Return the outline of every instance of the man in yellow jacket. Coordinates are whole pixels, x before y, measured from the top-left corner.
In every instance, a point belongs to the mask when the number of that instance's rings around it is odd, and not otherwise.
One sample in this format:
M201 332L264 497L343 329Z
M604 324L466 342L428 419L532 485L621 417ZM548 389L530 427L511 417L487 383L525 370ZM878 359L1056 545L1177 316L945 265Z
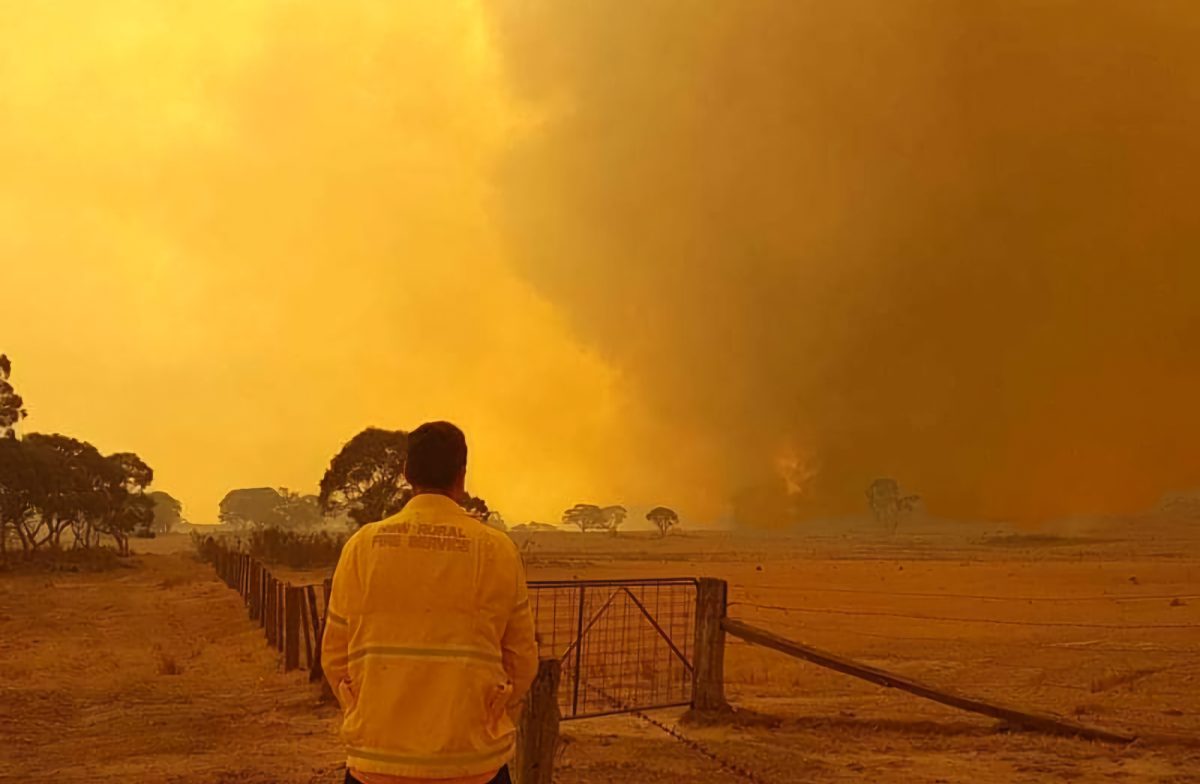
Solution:
M334 575L322 648L322 667L344 711L342 736L347 746L347 781L368 784L421 784L438 779L444 784L508 784L507 764L514 753L515 728L510 716L536 675L538 658L523 566L517 549L507 535L467 515L456 501L465 497L466 442L462 432L449 422L432 422L410 433L405 475L416 494L399 514L361 528L345 545Z

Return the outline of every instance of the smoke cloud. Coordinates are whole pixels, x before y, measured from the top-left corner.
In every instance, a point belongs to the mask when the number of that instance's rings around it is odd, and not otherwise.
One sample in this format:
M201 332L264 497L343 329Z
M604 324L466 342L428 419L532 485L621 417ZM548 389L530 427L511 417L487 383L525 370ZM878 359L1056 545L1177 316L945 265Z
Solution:
M736 2L505 0L163 3L158 0L0 2L0 348L14 360L13 382L30 405L29 430L70 432L110 451L138 451L197 521L213 520L217 499L234 486L281 485L311 492L335 449L362 426L410 427L427 418L455 419L472 437L472 489L513 519L551 519L576 502L674 506L689 525L736 515L756 526L811 515L862 513L867 483L891 475L938 515L1033 519L1144 508L1164 490L1200 485L1200 315L1200 231L1194 189L1200 178L1200 10L1193 1L975 0L740 0Z
M829 2L751 0L704 5L667 0L612 4L516 0L488 5L493 38L521 124L497 175L500 213L514 266L566 312L576 333L618 369L672 435L655 452L685 451L697 460L686 477L642 454L637 459L676 492L705 503L789 481L803 515L859 512L873 477L894 476L936 515L1026 519L1143 509L1167 489L1200 485L1200 224L1195 211L1200 151L1200 8L1188 2L853 0Z

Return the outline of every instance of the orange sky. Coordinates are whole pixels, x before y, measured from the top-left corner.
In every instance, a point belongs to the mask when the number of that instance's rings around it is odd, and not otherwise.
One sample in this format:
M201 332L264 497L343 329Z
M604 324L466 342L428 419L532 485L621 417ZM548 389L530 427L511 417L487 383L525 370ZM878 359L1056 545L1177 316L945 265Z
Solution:
M692 522L721 519L731 494L792 459L812 473L815 510L856 510L869 479L894 475L939 514L1021 518L1145 508L1163 491L1200 485L1197 350L1200 246L1191 192L1200 173L1196 5L981 0L976 4L856 0L835 4L752 0L698 15L652 0L621 14L609 3L348 0L343 3L0 0L0 342L31 412L26 431L66 431L109 451L138 451L197 522L214 520L217 500L230 488L273 484L311 492L338 445L366 425L405 429L431 417L462 423L473 445L472 488L513 519L554 519L573 502L675 505Z

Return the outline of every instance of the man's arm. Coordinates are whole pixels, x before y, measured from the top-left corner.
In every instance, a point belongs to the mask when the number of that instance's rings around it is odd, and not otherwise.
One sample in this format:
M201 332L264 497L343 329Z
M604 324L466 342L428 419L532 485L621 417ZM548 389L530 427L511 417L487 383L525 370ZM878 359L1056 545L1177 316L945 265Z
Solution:
M350 680L348 668L349 626L349 609L354 603L356 589L351 542L347 542L343 549L333 576L331 593L327 600L326 621L321 650L321 661L323 672L343 710L349 710L355 700L356 690Z
M537 673L538 667L538 649L533 618L528 597L528 591L525 571L519 555L514 553L516 564L516 596L514 606L505 629L502 642L503 654L503 666L512 685L511 704L519 703L528 691Z

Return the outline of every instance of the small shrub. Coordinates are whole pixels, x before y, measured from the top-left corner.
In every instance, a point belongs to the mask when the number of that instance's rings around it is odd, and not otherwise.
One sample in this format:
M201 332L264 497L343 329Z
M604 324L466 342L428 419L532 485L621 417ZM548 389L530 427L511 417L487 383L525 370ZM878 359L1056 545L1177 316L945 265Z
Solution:
M327 531L309 532L298 532L272 528L263 528L251 532L247 541L247 553L265 562L279 564L294 568L304 568L335 565L349 535Z
M129 566L128 561L121 558L115 550L105 547L61 550L57 549L40 550L24 555L18 554L6 561L0 561L0 571L11 571L19 573L42 572L102 572Z
M157 669L158 675L163 675L172 676L181 674L183 670L181 666L173 655L161 650L158 651Z

